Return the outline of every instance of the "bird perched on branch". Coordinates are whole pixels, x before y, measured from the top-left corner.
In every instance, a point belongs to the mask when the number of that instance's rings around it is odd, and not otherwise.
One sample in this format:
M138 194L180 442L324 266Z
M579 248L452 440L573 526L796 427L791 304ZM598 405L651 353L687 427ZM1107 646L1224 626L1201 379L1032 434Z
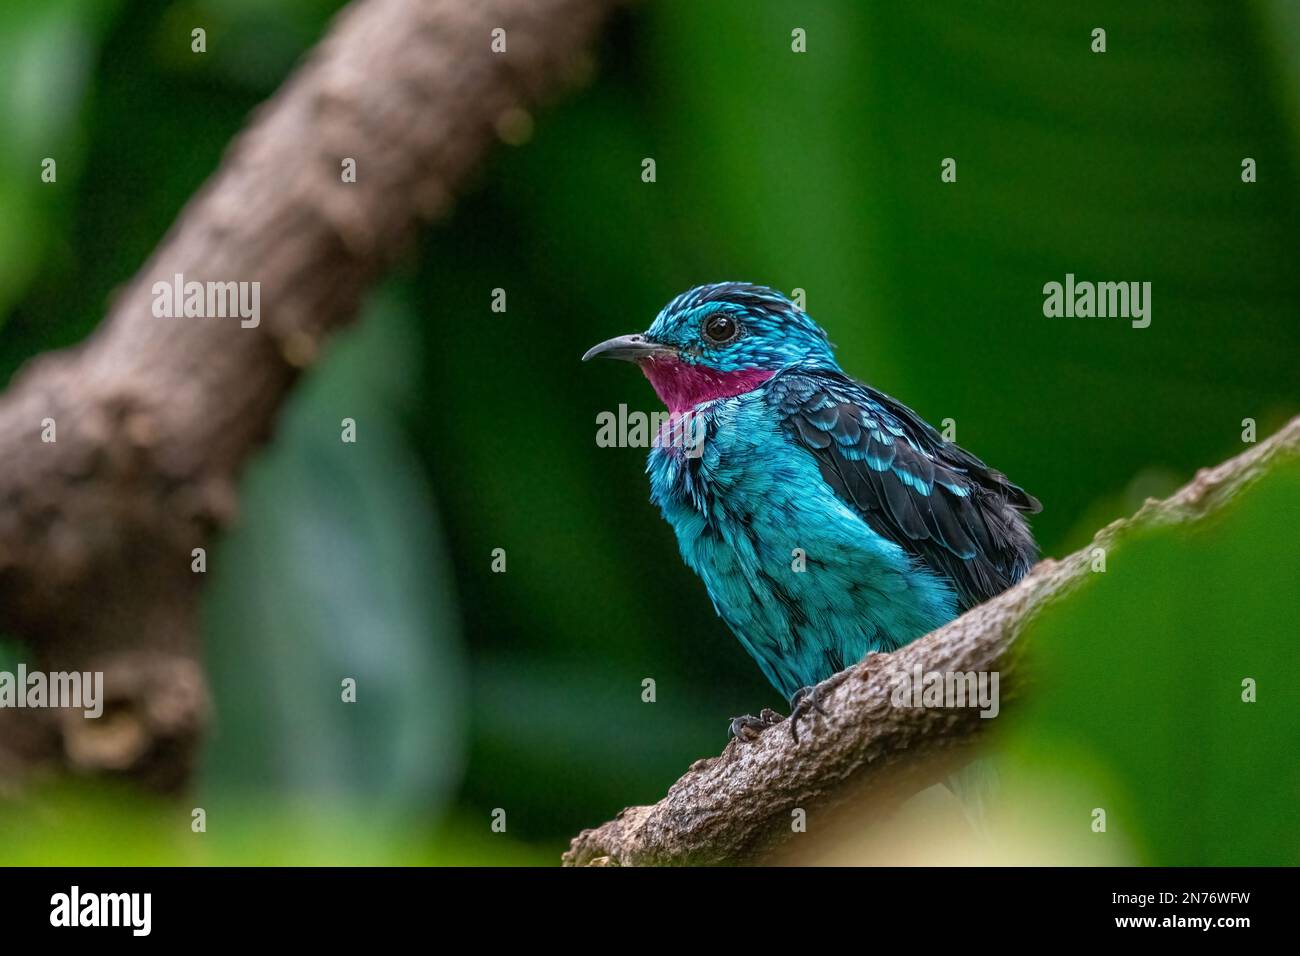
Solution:
M696 287L671 300L645 332L603 341L585 354L637 362L671 414L687 416L701 443L660 440L648 456L651 496L676 534L683 559L703 580L715 608L773 685L791 701L791 731L798 740L798 719L819 706L815 686L871 652L895 650L1009 587L1026 573L1037 554L1024 514L1040 510L1037 500L939 433L903 404L843 373L824 331L786 297L763 286L731 282ZM770 710L732 719L730 734L749 738L784 719Z

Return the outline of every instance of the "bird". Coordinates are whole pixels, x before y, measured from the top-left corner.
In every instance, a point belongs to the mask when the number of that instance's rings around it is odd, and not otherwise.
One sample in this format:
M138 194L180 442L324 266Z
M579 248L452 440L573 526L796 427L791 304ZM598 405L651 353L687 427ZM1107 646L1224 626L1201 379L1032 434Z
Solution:
M839 366L827 333L783 293L747 282L721 282L694 287L670 300L644 332L610 338L587 351L582 361L600 357L637 363L677 427L662 430L646 461L652 500L673 530L684 562L700 577L716 611L771 684L790 702L790 730L797 742L800 718L822 709L816 687L868 654L901 648L1015 584L1037 560L1037 548L1026 517L1042 509L1038 500L940 433L903 403L849 375ZM786 718L768 708L730 720L729 736L750 740ZM698 434L695 443L672 436Z

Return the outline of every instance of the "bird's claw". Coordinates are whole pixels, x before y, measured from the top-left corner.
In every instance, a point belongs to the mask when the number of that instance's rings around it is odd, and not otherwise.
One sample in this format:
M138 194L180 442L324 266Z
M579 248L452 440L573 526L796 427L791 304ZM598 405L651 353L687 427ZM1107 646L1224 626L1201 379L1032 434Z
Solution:
M795 743L799 743L798 725L800 720L814 712L823 716L829 716L821 702L823 693L837 685L839 681L833 678L820 684L806 686L796 691L790 700L791 713L788 719L792 737ZM755 740L764 731L787 719L769 708L764 708L758 717L747 715L731 719L728 736L745 741Z
M803 687L796 691L789 701L791 710L789 722L792 737L795 743L799 743L798 727L799 721L813 711L827 717L827 711L822 707L820 698L822 685L818 684Z
M729 737L736 738L745 741L751 741L757 738L763 731L783 721L784 717L769 708L764 708L757 717L750 715L739 716L732 719L729 728Z

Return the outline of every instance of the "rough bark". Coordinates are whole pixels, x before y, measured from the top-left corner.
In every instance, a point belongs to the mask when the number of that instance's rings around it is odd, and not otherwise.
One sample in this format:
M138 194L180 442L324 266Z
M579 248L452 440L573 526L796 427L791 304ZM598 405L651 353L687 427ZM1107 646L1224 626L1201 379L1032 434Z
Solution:
M1098 532L1091 545L1063 559L1042 561L1017 586L921 639L891 654L874 654L823 684L825 716L814 717L815 737L806 732L797 744L781 724L751 742L731 741L720 756L696 761L656 805L625 808L614 820L579 834L562 860L567 865L653 865L745 863L777 849L790 832L791 807L833 810L849 801L869 800L878 812L945 778L988 724L974 708L904 708L890 706L896 677L918 666L924 671L999 671L1003 707L1025 686L1020 636L1041 607L1069 592L1091 574L1093 548L1106 547L1132 529L1202 520L1256 479L1279 458L1300 456L1300 417L1269 439L1217 467L1199 472L1193 481L1165 501L1150 500L1131 518L1117 521Z
M99 722L31 711L0 711L0 788L38 765L132 774L165 789L184 782L207 718L208 696L200 665L197 615L203 575L191 572L191 554L235 518L240 467L270 432L277 412L299 372L317 359L328 336L353 318L362 294L404 246L420 222L446 212L455 192L497 138L511 139L529 122L526 107L591 71L586 48L613 0L359 0L341 13L323 41L231 146L219 169L186 208L147 264L117 296L97 333L77 349L36 358L20 372L0 403L0 600L4 630L26 641L45 670L104 670L112 710ZM155 318L152 285L178 274L186 280L260 282L261 324L244 329L237 319ZM491 51L491 30L506 30L506 53ZM356 160L356 182L343 182L343 159ZM56 441L42 442L42 421L54 420Z

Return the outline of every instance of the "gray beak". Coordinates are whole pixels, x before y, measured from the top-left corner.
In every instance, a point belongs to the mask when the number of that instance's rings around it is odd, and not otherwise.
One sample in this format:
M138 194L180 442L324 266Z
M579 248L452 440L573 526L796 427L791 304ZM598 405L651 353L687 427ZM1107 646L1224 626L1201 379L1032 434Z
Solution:
M634 362L643 360L658 354L663 354L671 351L667 347L647 339L643 334L637 333L613 338L600 343L587 351L582 358L584 362L599 356L608 358Z

